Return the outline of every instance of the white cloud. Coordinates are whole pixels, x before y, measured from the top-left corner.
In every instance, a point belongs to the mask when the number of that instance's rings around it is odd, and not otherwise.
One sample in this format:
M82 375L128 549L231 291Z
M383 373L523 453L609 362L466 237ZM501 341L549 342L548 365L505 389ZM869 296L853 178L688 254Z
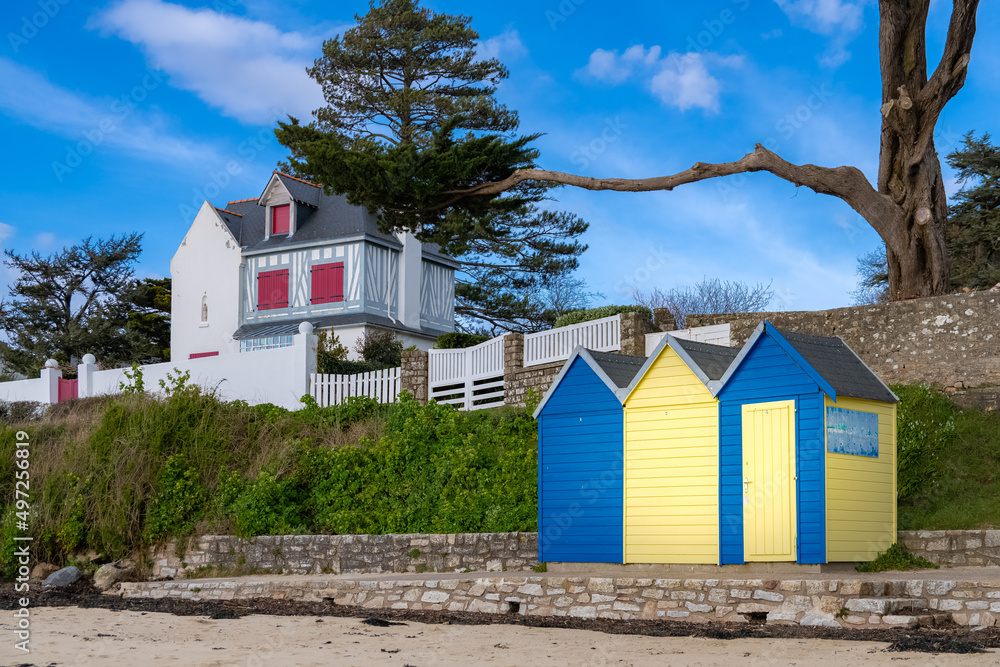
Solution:
M634 45L621 54L598 48L591 54L588 64L581 72L584 76L615 86L635 77L645 78L651 92L667 105L676 107L683 111L692 108L700 108L718 112L721 85L718 79L710 72L708 68L729 67L739 67L743 61L741 56L722 56L709 52L700 53L692 52L682 54L672 51L663 56L660 46L653 46L647 50L643 45Z
M12 226L5 223L0 222L0 243L4 243L14 236L17 230Z
M158 85L155 74L147 73L137 81L135 88L113 99L98 100L85 97L50 82L43 74L5 58L0 58L0 103L0 112L30 126L66 137L74 142L88 142L93 150L105 146L115 147L149 160L176 163L199 163L215 157L215 152L210 148L170 134L168 121L162 116L144 111L139 96L145 98Z
M855 32L864 27L863 15L865 0L860 0L853 2L846 0L774 0L794 23L801 25L815 32L830 35L840 32Z
M477 49L477 56L484 60L494 59L507 60L527 55L527 48L522 41L517 30L507 30L501 34L479 42Z
M324 104L321 87L304 71L320 53L322 36L282 31L270 24L205 9L193 9L157 0L124 0L92 18L88 27L97 28L104 34L114 34L140 47L153 67L168 73L172 85L192 92L208 104L247 124L272 124L276 107L298 117L305 117Z
M779 7L786 13L793 24L801 26L811 31L831 38L826 51L818 57L819 62L823 67L836 68L850 59L851 53L845 46L865 27L864 18L864 8L871 0L775 0Z

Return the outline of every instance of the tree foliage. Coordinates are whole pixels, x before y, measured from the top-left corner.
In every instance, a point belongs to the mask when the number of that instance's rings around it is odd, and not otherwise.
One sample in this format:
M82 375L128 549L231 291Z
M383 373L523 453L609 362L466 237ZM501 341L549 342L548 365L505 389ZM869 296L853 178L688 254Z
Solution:
M434 243L464 264L458 276L456 313L467 320L518 330L537 317L531 295L555 277L576 270L578 256L587 248L577 240L588 224L575 215L539 209L552 184L527 181L493 197L442 197L442 192L465 189L507 178L518 169L532 168L539 154L530 144L538 135L517 136L518 116L495 99L496 88L509 74L500 61L477 57L478 33L470 27L470 18L437 13L419 6L418 0L373 0L355 27L324 43L323 55L308 72L322 85L327 105L314 112L315 121L305 126L294 118L280 124L275 136L291 153L285 168L375 212L384 231L409 230L424 242Z
M948 251L952 264L952 285L956 288L991 288L1000 282L1000 148L992 143L989 133L976 138L971 131L965 136L962 147L947 156L947 163L957 171L957 179L964 187L953 195L947 230Z
M158 363L170 359L171 278L146 278L135 282L132 288L125 296L125 302L129 308L127 329L139 333L149 344L144 353L139 346L133 356L141 357L133 360L145 363Z
M678 327L686 328L686 316L693 314L718 314L756 312L766 310L774 295L771 284L758 283L753 285L738 281L725 281L718 278L704 279L690 287L672 288L666 291L658 287L646 292L636 287L633 291L633 298L636 303L643 305L650 309L667 308L673 316Z
M48 358L56 359L67 370L72 372L71 364L90 352L106 365L145 361L154 344L149 335L162 330L163 322L148 322L135 309L139 307L132 297L156 305L155 287L144 286L138 291L134 275L134 265L141 251L142 234L134 233L106 239L88 238L78 244L45 257L37 252L20 255L11 250L6 251L5 265L17 275L9 290L9 298L0 305L0 325L8 339L0 345L0 359L10 369L29 376L36 374ZM136 326L130 326L136 312ZM163 304L162 290L159 297Z

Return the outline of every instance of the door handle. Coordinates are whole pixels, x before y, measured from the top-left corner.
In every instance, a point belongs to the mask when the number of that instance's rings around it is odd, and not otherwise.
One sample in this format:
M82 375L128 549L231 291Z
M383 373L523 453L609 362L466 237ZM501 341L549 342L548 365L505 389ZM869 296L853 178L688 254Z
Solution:
M743 481L743 489L744 495L748 495L748 486L752 483L749 479L745 477Z

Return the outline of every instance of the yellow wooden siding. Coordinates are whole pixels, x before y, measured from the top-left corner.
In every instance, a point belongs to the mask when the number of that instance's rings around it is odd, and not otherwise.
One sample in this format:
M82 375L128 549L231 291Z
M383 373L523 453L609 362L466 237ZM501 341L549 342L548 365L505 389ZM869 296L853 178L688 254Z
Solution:
M718 404L704 385L671 348L665 348L625 403L625 563L718 563Z
M827 397L824 405L878 414L879 458L851 455L826 453L826 486L827 562L870 560L894 543L896 533L896 404L844 397L835 402Z

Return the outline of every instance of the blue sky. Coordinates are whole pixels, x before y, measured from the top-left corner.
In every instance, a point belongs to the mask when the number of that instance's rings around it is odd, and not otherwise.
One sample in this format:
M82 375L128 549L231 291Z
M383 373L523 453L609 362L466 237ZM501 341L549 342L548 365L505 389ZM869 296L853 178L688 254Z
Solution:
M6 159L0 165L0 235L6 248L47 253L87 236L145 232L141 275L169 275L169 261L203 199L216 205L258 195L283 152L269 130L288 113L305 119L322 101L320 89L303 71L320 53L322 41L348 28L368 2L217 0L213 2L11 0L0 9L0 125ZM697 161L735 161L761 141L789 160L831 166L853 163L874 179L878 159L880 88L877 48L878 19L875 3L862 0L720 0L711 3L609 2L602 0L511 0L503 4L435 0L425 5L449 13L473 12L473 25L483 37L482 51L501 58L512 72L498 96L521 114L521 131L546 133L538 142L542 167L594 176L644 177L677 172ZM776 309L795 310L849 305L857 256L879 246L877 235L843 202L792 186L764 173L685 186L673 192L633 194L560 189L552 206L576 212L592 223L580 274L610 302L626 302L632 284L644 289L689 285L705 276L774 284ZM984 2L966 87L946 110L938 127L938 151L946 156L969 130L1000 135L995 107L1000 89L1000 6ZM943 44L951 3L934 0L928 30L929 69L933 69ZM950 194L957 189L946 167Z

